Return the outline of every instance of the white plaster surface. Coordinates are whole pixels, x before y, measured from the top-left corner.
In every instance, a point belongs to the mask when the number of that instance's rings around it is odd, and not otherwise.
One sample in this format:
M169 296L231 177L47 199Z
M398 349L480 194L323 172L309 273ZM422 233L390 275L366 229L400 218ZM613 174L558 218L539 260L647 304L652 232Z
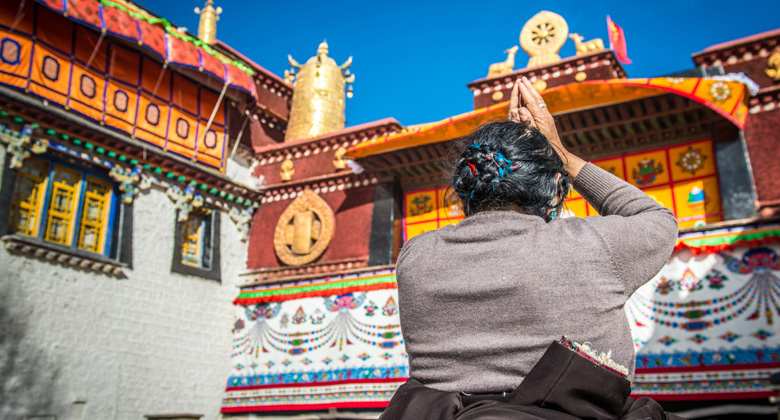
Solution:
M221 216L221 283L170 272L174 240L175 208L163 191L153 188L137 197L134 204L133 268L125 270L127 279L120 279L13 254L0 247L0 420L23 420L25 416L56 415L57 420L127 419L142 420L146 414L186 413L202 414L207 420L220 418L219 410L230 368L233 316L232 301L237 295L238 274L245 270L247 248L234 224L224 211Z

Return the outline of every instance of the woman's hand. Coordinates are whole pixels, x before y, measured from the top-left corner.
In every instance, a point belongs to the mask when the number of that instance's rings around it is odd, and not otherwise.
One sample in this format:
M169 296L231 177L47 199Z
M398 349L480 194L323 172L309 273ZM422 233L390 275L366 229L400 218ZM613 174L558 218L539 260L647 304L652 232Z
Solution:
M510 98L508 116L509 120L525 124L538 129L545 136L561 158L568 173L574 179L586 162L566 150L561 141L553 118L542 97L526 77L516 79Z

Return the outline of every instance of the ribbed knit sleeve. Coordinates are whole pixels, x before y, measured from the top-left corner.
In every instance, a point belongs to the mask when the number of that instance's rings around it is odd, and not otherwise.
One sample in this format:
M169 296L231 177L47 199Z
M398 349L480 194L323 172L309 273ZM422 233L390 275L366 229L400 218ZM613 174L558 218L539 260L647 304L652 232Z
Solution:
M603 217L591 217L584 219L608 245L617 276L624 283L628 296L655 276L667 261L673 250L677 237L677 223L673 213L668 209L662 206L639 189L588 162L582 169L574 181L574 187L599 213Z

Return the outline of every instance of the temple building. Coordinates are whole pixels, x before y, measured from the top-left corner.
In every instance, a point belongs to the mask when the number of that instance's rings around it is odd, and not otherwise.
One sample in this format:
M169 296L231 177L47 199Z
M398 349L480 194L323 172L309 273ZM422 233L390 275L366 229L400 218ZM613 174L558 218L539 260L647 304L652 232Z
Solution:
M769 375L780 370L779 329L780 182L776 176L779 135L780 30L716 45L693 55L692 70L654 78L630 79L615 54L602 40L571 33L563 16L541 11L527 22L503 63L485 63L487 77L468 83L474 110L436 122L406 127L392 118L346 127L345 111L352 93L351 59L337 46L322 42L304 62L288 56L291 68L280 78L216 38L220 9L210 0L202 8L197 36L126 0L18 1L0 3L0 222L0 299L1 419L137 419L376 418L410 373L399 321L394 265L403 243L415 236L464 218L441 173L451 143L485 122L506 116L508 96L518 75L529 77L556 117L563 142L570 150L638 187L675 213L681 230L675 251L661 272L631 298L625 309L633 332L637 355L633 396L650 396L691 419L729 413L771 414ZM596 211L574 190L566 202L566 217L594 217ZM577 56L562 58L557 54L569 38L577 45ZM529 55L526 67L514 69L520 48Z

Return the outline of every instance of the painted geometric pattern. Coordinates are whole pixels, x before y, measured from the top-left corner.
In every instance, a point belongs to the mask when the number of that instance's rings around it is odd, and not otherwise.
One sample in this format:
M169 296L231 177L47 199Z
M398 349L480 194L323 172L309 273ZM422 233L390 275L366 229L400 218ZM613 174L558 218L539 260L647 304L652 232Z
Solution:
M392 269L317 281L309 281L245 290L237 301L261 302L237 305L237 318L234 327L233 368L223 405L223 412L299 409L317 409L342 406L357 407L381 407L386 405L395 389L408 378L408 364L399 322L395 277ZM337 293L328 295L327 288Z
M778 343L780 308L780 277L779 245L766 243L754 247L742 246L715 254L700 254L695 256L688 250L677 251L656 278L638 290L626 305L625 310L631 325L637 352L635 381L633 385L635 394L660 399L761 398L770 395L768 377L780 368L780 347Z
M711 138L689 143L632 154L619 157L593 161L594 164L641 189L660 204L674 211L681 229L705 223L713 223L723 220L719 186ZM572 188L569 199L565 201L565 214L583 217L599 214Z
M233 368L223 405L223 412L324 409L332 407L384 407L394 391L409 375L407 358L399 325L396 288L392 269L288 284L245 288L237 301L258 303L237 304L237 317L234 329ZM744 245L715 254L701 253L695 256L688 249L678 250L657 276L633 295L625 308L631 326L637 353L633 397L648 396L661 400L687 400L765 398L771 394L768 376L780 369L780 346L777 341L780 312L780 244L763 243L751 247ZM340 294L327 295L328 287Z

